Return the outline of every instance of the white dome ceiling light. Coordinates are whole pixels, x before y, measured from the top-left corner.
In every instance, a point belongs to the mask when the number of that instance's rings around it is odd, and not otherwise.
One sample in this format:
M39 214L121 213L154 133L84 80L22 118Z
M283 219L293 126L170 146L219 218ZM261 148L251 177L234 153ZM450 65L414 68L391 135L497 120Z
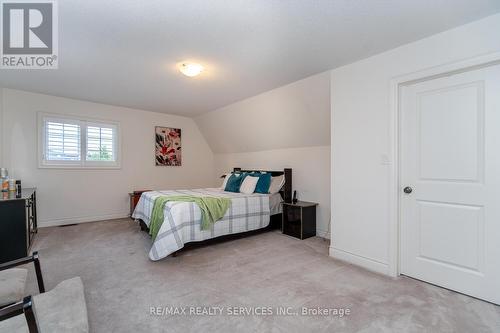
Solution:
M179 65L179 69L181 73L189 77L194 77L200 74L204 69L202 65L195 63L184 62Z

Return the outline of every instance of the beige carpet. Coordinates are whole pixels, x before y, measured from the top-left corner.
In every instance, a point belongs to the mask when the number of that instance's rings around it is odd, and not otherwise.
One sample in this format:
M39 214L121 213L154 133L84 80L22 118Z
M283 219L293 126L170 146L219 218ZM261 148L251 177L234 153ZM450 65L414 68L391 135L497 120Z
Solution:
M392 279L328 258L328 242L318 238L300 241L277 232L270 232L183 252L177 257L155 262L150 261L147 256L151 240L130 220L114 220L72 226L40 229L33 248L40 250L42 266L47 288L51 290L59 281L80 275L85 287L90 323L93 332L420 332L500 332L500 307L408 278ZM150 307L193 306L221 307L225 309L223 315L208 316L180 315L151 315ZM244 315L238 316L230 315L229 310L238 307L252 311L261 307L270 307L273 311L278 305L286 308L292 315ZM351 313L347 316L293 315L295 311L299 311L303 308L349 308ZM29 273L30 288L36 289L32 271Z

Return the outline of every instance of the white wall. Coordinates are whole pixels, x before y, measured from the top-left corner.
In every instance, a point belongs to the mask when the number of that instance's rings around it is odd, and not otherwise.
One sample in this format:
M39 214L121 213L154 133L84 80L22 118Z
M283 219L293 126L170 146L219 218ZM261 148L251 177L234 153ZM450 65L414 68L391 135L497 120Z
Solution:
M74 100L7 89L3 89L3 121L0 138L3 136L4 163L13 177L22 179L23 187L36 186L38 189L39 224L43 226L99 220L126 216L129 211L129 202L127 193L135 189L164 189L209 187L214 185L214 163L213 154L194 121L189 118ZM119 121L121 129L122 161L120 170L37 169L37 111ZM183 165L179 167L156 167L154 160L154 126L165 126L182 128Z
M215 154L216 168L216 175L221 175L230 171L235 167L239 167L252 169L281 170L286 167L292 168L292 173L293 189L297 191L297 195L300 200L318 202L317 213L317 235L326 238L330 238L329 231L330 203L330 146L318 146L314 147L292 148L245 153Z
M324 72L269 91L199 116L196 121L211 147L214 153L237 153L286 148L318 146L330 145L330 72Z
M389 254L389 224L391 204L390 172L393 162L393 130L390 109L390 80L395 77L485 54L500 51L500 39L498 35L500 28L500 14L499 14L398 48L358 62L331 71L332 113L332 238L331 255L388 274Z
M330 72L325 72L258 95L197 117L196 121L215 154L215 179L236 167L252 169L281 170L287 166L293 169L293 189L297 190L299 199L320 203L317 209L317 234L329 238L330 187Z

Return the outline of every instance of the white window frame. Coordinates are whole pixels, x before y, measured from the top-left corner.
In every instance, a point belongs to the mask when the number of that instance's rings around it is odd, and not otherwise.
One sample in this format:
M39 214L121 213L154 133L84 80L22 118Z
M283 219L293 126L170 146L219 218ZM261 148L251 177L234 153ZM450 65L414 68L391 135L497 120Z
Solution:
M38 112L38 168L45 168L72 169L121 169L121 140L120 123L115 121L97 119L74 116L47 113L43 112ZM80 155L81 159L78 161L71 161L61 160L57 161L45 159L46 145L46 134L45 121L50 121L61 122L73 124L80 126ZM113 128L113 153L115 157L115 161L87 161L87 126L91 126Z

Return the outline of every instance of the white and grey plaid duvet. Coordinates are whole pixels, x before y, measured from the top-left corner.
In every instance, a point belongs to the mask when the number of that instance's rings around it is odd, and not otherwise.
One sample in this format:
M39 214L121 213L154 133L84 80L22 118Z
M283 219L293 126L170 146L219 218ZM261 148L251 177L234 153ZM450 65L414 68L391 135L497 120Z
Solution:
M270 207L268 194L249 194L226 192L218 188L209 188L205 189L161 191L153 191L143 193L132 215L133 218L143 220L145 224L149 226L155 198L160 196L183 195L226 197L231 199L231 205L222 219L213 224L211 229L201 231L201 211L195 202L167 202L164 209L164 221L152 246L149 254L150 260L159 260L182 248L185 243L204 240L224 235L254 230L266 227L270 221Z

